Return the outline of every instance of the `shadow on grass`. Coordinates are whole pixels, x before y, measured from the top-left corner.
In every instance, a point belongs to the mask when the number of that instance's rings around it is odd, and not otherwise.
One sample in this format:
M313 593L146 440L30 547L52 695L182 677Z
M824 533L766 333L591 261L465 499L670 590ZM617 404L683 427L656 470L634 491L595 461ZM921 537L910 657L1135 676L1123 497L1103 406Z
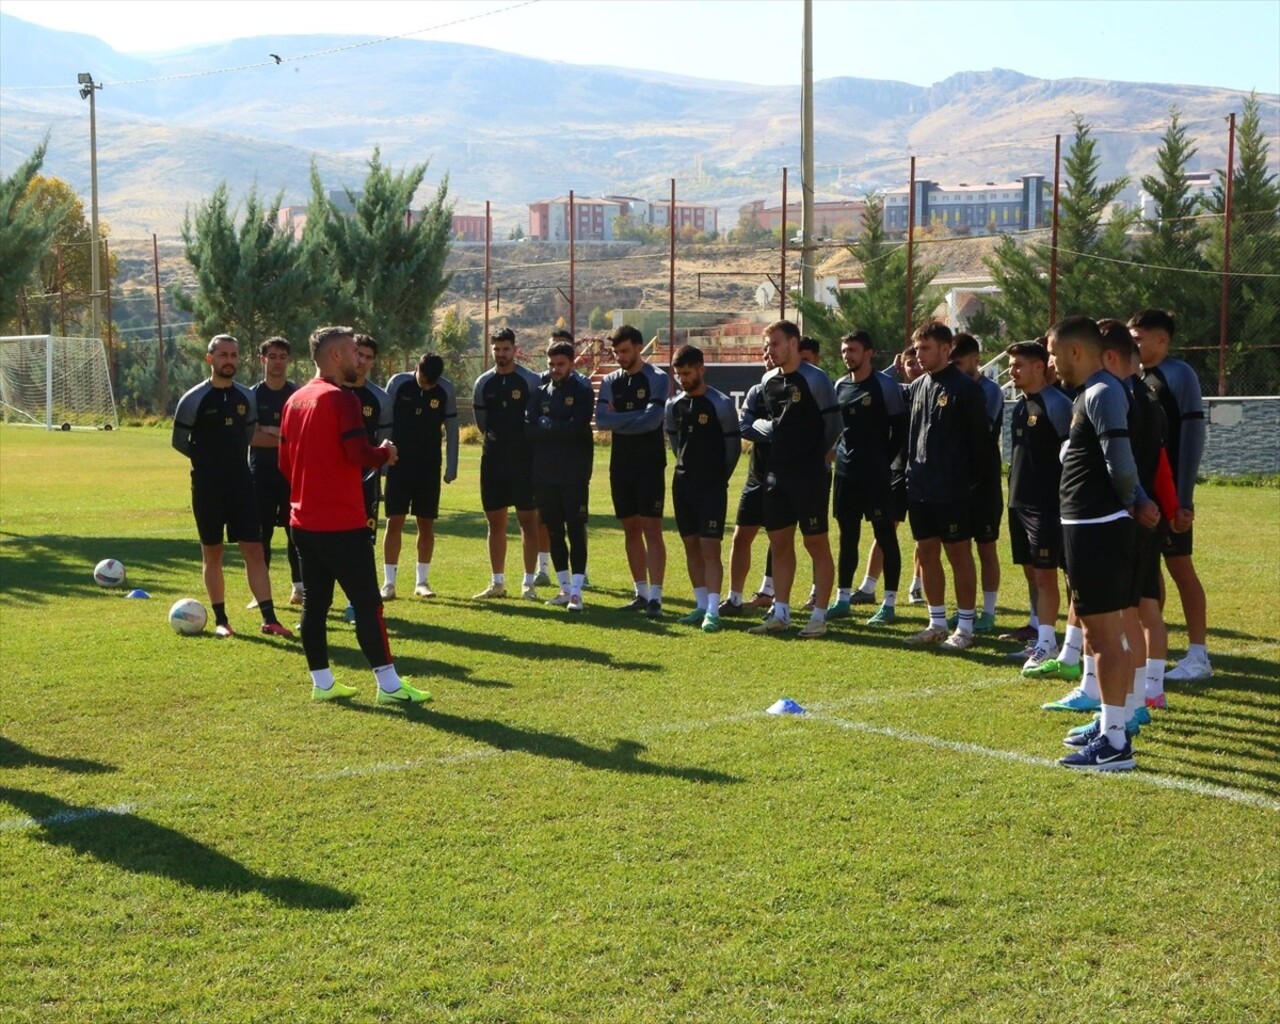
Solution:
M508 681L482 678L475 676L469 667L427 658L395 654L394 661L398 671L411 685L431 690L433 680L442 679L479 688L500 689L514 689L514 684ZM348 674L343 681L350 682L352 677L367 678L370 671L367 661L358 649L336 648L330 645L330 658L332 666L341 668Z
M1219 760L1209 763L1190 760L1179 756L1180 745L1175 742L1168 754L1139 750L1138 757L1141 766L1155 769L1161 774L1274 798L1280 797L1280 772L1245 767L1235 762ZM1239 776L1247 776L1258 781L1252 782Z
M515 751L556 760L570 761L587 768L628 774L667 777L700 784L738 784L741 778L709 769L664 765L642 759L646 746L633 740L617 739L611 748L594 747L568 736L557 733L521 728L491 719L472 719L415 706L392 708L343 702L341 707L353 712L383 715L397 715L453 735L464 737L502 751Z
M135 586L152 590L154 576L185 571L199 586L200 550L193 526L191 539L132 537L32 536L0 531L0 603L46 603L65 596L98 594L112 598L122 596ZM93 582L93 567L103 558L114 558L124 563L128 575L127 584L105 591ZM234 545L228 545L228 572L238 571L239 555Z
M195 889L233 894L256 892L277 903L292 908L330 911L351 909L357 902L355 895L290 876L274 878L260 875L233 859L177 831L133 814L71 804L57 798L26 790L0 787L0 801L10 804L31 819L29 831L33 838L95 859L128 872L168 878Z
M437 624L399 620L396 625L396 632L407 639L465 650L479 650L529 661L563 660L588 662L605 665L613 669L627 671L651 671L656 667L652 664L619 661L606 651L567 644L561 641L546 643L519 639L506 633L502 634L463 630Z
M76 773L85 774L111 773L118 770L115 766L88 759L42 754L31 750L5 737L0 737L0 768L19 768L28 767L49 768Z

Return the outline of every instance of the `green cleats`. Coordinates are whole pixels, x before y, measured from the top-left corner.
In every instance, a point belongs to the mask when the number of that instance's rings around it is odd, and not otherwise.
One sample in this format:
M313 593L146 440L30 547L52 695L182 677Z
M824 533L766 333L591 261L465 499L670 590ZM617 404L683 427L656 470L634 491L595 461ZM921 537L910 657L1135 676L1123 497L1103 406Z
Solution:
M707 613L706 609L698 609L696 608L685 615L678 618L677 623L685 625L701 625Z
M882 604L875 614L866 621L865 625L870 626L882 626L892 624L896 622L896 611L894 607Z
M1023 669L1021 674L1026 678L1057 679L1069 682L1077 682L1083 677L1083 667L1081 662L1070 664L1063 663L1055 658L1050 658L1037 665Z
M386 692L379 686L376 703L381 704L400 704L404 705L430 702L433 698L429 692L415 689L402 681L399 689L393 692Z
M704 633L713 633L718 632L722 629L720 618L717 614L707 611L700 627Z
M826 612L826 618L830 620L851 618L851 607L849 601L837 600L830 605Z
M975 616L974 629L974 633L988 633L993 631L995 627L995 618L994 614L989 615L984 613L980 613Z
M320 702L351 698L358 692L357 688L340 683L335 681L327 690L313 685L311 696L312 701Z

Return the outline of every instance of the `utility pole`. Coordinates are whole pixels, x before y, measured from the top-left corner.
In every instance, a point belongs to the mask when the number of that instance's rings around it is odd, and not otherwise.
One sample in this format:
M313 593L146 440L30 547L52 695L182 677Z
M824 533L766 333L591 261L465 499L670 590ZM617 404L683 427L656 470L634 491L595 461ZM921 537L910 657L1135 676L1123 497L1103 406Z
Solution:
M801 292L804 298L812 301L815 296L814 238L815 233L814 208L813 40L812 0L804 0L803 34L802 93L802 260Z
M102 88L102 84L95 84L91 73L80 73L77 78L81 98L89 100L90 118L91 198L91 237L90 252L91 274L91 333L94 338L100 338L101 308L101 289L99 249L98 190L96 135L96 91Z

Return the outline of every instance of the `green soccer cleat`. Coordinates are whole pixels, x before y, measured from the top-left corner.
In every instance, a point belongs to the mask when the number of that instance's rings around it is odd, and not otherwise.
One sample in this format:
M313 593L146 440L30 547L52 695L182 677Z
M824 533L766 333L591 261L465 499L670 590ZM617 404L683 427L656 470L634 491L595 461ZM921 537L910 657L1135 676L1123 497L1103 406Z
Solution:
M851 618L851 609L849 601L837 600L830 605L825 613L828 620Z
M678 624L689 625L700 625L703 621L706 614L706 609L698 609L696 608L685 615L681 616L676 620Z
M882 605L873 616L866 621L865 625L870 626L882 626L892 624L896 622L896 611L894 607L886 605Z
M388 692L379 687L376 702L380 704L400 704L404 705L428 702L432 701L432 696L429 692L416 689L402 681L399 689L393 692Z
M988 615L984 613L980 613L975 617L974 628L974 633L988 633L994 631L995 625L995 618L994 614Z
M715 633L720 631L722 627L720 619L718 615L712 612L708 611L703 619L701 626L701 630L705 633Z
M320 702L351 698L358 693L358 689L335 681L327 690L313 685L311 696L312 701Z
M1024 678L1057 679L1069 682L1077 682L1083 677L1083 667L1081 663L1068 664L1061 662L1054 657L1032 667L1023 669L1022 674Z

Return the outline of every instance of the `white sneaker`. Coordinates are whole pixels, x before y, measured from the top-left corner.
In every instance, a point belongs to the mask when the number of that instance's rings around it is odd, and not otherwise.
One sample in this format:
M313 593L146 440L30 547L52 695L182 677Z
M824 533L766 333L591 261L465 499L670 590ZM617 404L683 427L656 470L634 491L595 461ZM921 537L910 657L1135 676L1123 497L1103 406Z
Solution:
M247 610L252 610L258 608L259 604L258 600L255 598L250 600L245 606Z
M521 596L523 600L530 601L536 601L539 599L535 585L523 585L522 587Z
M1029 650L1022 667L1024 672L1031 669L1035 669L1045 662L1055 657L1055 652L1042 648L1037 646Z
M294 589L291 594L289 600L289 605L301 606L304 602L304 591L296 589Z
M423 598L434 598L437 594L425 583L418 583L414 589L414 595Z
M499 598L505 598L508 596L506 588L504 584L491 583L485 590L474 595L474 599L481 600Z
M384 601L396 599L396 589L394 583L384 583L380 589L379 593Z
M582 594L574 594L570 596L566 607L568 612L573 613L581 613L584 608Z
M570 596L567 591L562 590L554 597L545 602L547 606L562 607L567 606L570 602Z
M822 620L810 619L804 627L798 632L798 638L803 639L818 638L826 635L828 628L826 620Z
M956 652L969 650L975 643L975 637L973 633L966 633L957 628L941 645L942 649Z
M785 632L789 627L790 623L771 613L762 623L747 630L750 635L771 635Z
M1164 680L1173 682L1202 680L1212 677L1213 673L1211 664L1207 657L1194 657L1188 656L1181 660L1171 669L1166 672Z
M925 603L925 597L921 588L917 587L911 587L908 593L908 600L911 605L916 605Z

